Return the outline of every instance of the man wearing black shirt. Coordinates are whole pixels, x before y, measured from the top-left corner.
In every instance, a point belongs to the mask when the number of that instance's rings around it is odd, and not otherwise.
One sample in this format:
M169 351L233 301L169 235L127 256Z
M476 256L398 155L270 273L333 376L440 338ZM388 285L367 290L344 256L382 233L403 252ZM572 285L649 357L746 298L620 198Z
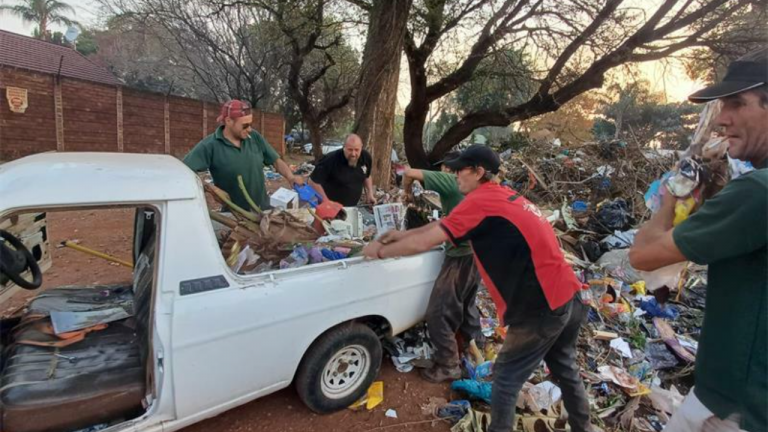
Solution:
M324 201L329 200L337 202L345 206L354 206L358 204L364 186L366 191L366 200L369 204L375 202L374 192L371 177L372 159L369 153L363 149L361 138L353 133L346 138L343 149L326 154L317 165L310 177L309 184L322 196Z

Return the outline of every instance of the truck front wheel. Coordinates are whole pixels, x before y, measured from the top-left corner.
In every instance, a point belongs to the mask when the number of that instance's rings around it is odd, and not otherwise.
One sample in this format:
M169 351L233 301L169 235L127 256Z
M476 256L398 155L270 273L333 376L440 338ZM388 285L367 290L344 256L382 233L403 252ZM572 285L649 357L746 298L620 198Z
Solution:
M300 366L295 383L297 391L301 399L312 411L323 414L344 409L363 396L378 374L382 359L382 348L379 339L373 330L362 324L353 323L340 326L327 332L311 345Z

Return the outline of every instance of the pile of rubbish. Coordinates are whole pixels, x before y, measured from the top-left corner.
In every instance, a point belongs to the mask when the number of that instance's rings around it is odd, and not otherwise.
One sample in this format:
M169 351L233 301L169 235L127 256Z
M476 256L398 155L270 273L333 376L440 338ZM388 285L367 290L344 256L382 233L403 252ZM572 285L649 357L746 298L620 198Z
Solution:
M674 156L668 152L644 148L621 141L613 141L589 143L573 148L562 147L557 140L552 143L543 143L527 147L516 153L509 150L501 154L503 174L507 184L541 207L560 207L564 202L577 203L574 210L578 212L596 211L599 203L621 197L625 200L625 211L630 220L640 220L646 211L643 204L642 195L650 184L674 165Z
M204 187L211 217L224 258L232 270L240 274L254 274L279 269L288 269L358 256L367 242L389 230L419 227L439 217L440 202L437 194L423 193L408 206L403 203L405 198L401 190L394 189L388 193L378 191L378 204L345 207L333 202L321 202L320 196L308 185L296 186L291 190L280 187L270 197L271 210L261 210L244 191L251 208L245 209L233 203L227 193L206 181Z
M591 310L578 342L578 360L586 386L595 425L606 431L661 431L693 385L693 370L704 314L707 268L686 262L649 272L635 270L629 263L628 252L635 239L637 227L659 209L663 189L676 197L675 225L683 221L730 180L752 169L745 163L727 159L725 140L711 136L711 126L717 107L711 104L705 111L690 149L674 158L620 142L601 143L570 150L554 145L527 149L517 155L510 152L503 155L505 183L538 204L554 228L566 257L585 288L580 295ZM484 347L471 342L461 358L464 378L451 383L454 400L431 400L425 406L425 414L452 422L452 432L480 432L490 420L490 397L493 384L493 362L504 339L506 329L499 326L495 305L482 285L476 301L480 310ZM567 415L563 407L562 394L543 362L519 394L517 431L565 430ZM406 333L390 352L395 367L402 372L429 364L429 345L420 328L415 335Z

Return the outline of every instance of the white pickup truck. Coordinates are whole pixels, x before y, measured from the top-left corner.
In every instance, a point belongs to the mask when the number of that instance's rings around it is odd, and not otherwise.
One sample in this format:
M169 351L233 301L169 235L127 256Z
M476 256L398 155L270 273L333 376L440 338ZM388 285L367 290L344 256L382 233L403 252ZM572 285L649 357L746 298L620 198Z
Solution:
M423 319L431 289L444 255L438 250L408 258L371 261L355 258L247 276L235 275L225 263L214 235L199 177L171 156L97 153L45 153L0 165L0 224L23 214L81 209L135 208L133 283L122 286L64 287L41 291L20 314L0 321L0 429L4 432L69 432L107 424L105 431L174 431L293 384L304 402L315 412L325 413L345 408L361 396L377 375L382 361L381 337L401 333ZM0 280L8 291L14 282L35 290L44 276L24 239L7 231L0 231ZM132 317L109 323L106 329L62 335L54 334L51 313L88 312L121 307Z

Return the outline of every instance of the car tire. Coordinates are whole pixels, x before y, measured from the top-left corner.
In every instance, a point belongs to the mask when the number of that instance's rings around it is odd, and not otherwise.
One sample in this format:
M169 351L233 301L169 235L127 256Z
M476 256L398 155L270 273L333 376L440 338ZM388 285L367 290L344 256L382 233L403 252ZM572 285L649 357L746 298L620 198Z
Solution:
M317 413L323 414L345 409L362 397L378 375L382 359L382 348L379 338L373 330L363 324L351 323L334 328L324 334L312 344L302 361L295 380L295 387L301 399L308 408Z

